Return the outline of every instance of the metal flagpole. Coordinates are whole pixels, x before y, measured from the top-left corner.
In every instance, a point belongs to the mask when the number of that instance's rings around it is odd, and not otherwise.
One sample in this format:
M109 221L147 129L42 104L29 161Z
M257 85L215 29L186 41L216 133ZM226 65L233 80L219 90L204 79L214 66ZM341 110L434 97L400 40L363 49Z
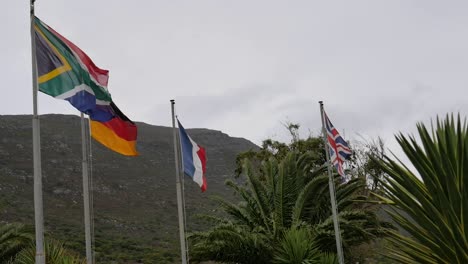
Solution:
M175 157L176 177L177 200L178 210L179 229L180 233L181 253L182 264L187 264L186 251L186 247L184 219L184 214L182 204L182 191L180 175L179 167L180 169L179 160L179 156L178 152L179 150L177 144L177 133L175 123L175 117L174 110L175 100L170 100L171 104L172 121L173 129L173 133L174 153Z
M186 231L187 229L187 222L186 213L185 194L185 181L183 171L182 169L182 176L181 174L182 182L182 202L183 206L184 222L184 227ZM191 263L190 262L189 247L188 240L186 235L184 235L185 239L186 250L186 254L187 264Z
M91 121L89 117L88 119L88 132L87 136L88 140L88 156L89 178L89 191L90 199L89 197L90 203L90 210L91 238L92 260L94 264L96 262L95 257L95 242L94 221L94 210L93 205L94 207L93 178L93 160L92 149L91 128Z
M178 158L180 162L180 168L181 172L180 174L182 190L182 203L183 207L184 223L185 230L187 230L186 206L185 199L185 183L184 170L184 166L181 152L178 153ZM186 255L187 263L190 263L189 246L187 238L187 236L185 236L186 250ZM181 150L181 144L180 133L178 133L178 141L177 139L178 145L178 149ZM177 120L177 115L176 118Z
M34 12L34 4L35 0L30 0L30 21L32 62L33 101L33 118L32 122L33 130L33 153L34 175L34 201L35 223L36 250L35 261L36 264L45 264L44 241L44 225L43 208L42 185L41 153L40 140L40 124L39 120L37 102L38 86L36 52L34 21L35 17Z
M344 264L344 256L342 248L341 235L339 225L337 212L337 208L335 194L334 182L332 174L332 165L328 148L327 137L327 133L325 127L324 111L323 106L323 101L319 101L320 107L321 116L322 124L322 129L324 141L324 146L326 154L327 162L329 163L327 167L328 167L329 182L329 187L331 202L333 218L335 235L337 251L338 256L340 264Z
M83 188L83 196L84 214L85 232L86 252L86 256L87 264L91 264L93 263L91 243L90 208L89 190L88 157L87 144L86 125L83 112L81 114L81 123L82 145L82 166Z

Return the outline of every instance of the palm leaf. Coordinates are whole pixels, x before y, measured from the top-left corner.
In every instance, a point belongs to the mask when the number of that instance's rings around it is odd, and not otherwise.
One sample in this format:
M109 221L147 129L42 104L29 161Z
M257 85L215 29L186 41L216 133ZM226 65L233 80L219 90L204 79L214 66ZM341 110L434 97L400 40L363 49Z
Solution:
M12 259L22 250L28 246L32 242L34 237L32 229L24 225L15 223L5 224L0 226L0 263L4 263Z
M412 236L406 237L392 233L391 240L398 250L391 250L389 257L396 261L403 263L468 263L468 239L466 230L467 218L467 193L466 187L468 176L468 135L466 122L461 122L460 117L455 121L453 117L447 116L444 121L437 119L435 128L430 132L422 123L417 125L420 143L413 137L406 137L400 133L396 139L415 169L417 173L411 171L399 161L393 161L390 157L385 157L379 161L382 168L390 177L383 184L386 196L398 210L389 212L394 221Z
M51 264L85 264L86 260L75 253L69 250L64 247L63 243L55 241L46 240L44 247L45 254L46 258L46 263ZM33 242L29 247L22 250L16 257L13 263L18 264L34 264L35 262L36 248Z

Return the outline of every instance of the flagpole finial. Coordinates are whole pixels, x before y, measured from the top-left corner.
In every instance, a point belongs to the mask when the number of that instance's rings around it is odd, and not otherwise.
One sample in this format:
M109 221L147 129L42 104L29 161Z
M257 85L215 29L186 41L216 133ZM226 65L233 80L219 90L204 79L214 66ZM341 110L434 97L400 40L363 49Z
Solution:
M30 12L31 16L34 16L34 8L35 0L30 0Z
M323 105L323 101L319 101L319 104L322 105Z

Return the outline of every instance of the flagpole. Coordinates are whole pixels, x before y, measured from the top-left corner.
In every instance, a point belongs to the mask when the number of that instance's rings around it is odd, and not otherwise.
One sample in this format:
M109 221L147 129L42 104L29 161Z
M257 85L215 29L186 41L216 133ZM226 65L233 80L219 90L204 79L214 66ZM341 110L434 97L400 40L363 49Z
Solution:
M45 264L44 241L44 225L43 208L42 185L41 153L40 136L40 125L38 113L37 98L38 91L37 72L36 49L34 23L34 4L35 0L30 0L30 21L32 62L33 103L33 118L32 122L33 128L33 155L34 177L34 201L35 223L36 252L35 257L35 264Z
M323 101L319 101L320 107L321 116L322 124L322 130L324 141L324 146L327 160L328 164L329 188L331 201L332 211L334 226L335 235L337 251L339 262L340 264L344 264L344 256L342 246L341 236L338 219L337 210L337 206L336 202L335 193L334 180L332 174L332 165L328 148L327 137L327 133L325 127Z
M94 203L93 182L93 157L92 153L91 124L91 120L92 119L88 118L88 129L87 133L88 143L88 156L89 178L89 197L90 203L89 201L90 207L90 218L91 240L92 260L94 264L96 262L95 257L95 243L94 222L94 211L93 207Z
M174 153L175 157L176 177L177 200L178 210L179 230L181 249L181 254L182 264L187 264L186 254L185 231L184 218L184 214L182 206L182 191L179 167L180 169L179 160L179 150L177 144L177 133L175 125L175 115L174 110L175 100L170 100L171 104L172 121L173 129L173 133Z
M181 162L180 162L180 166L181 174L180 179L181 177L182 195L183 214L184 216L184 227L186 231L187 229L187 223L186 212L185 193L185 183L184 170L184 166L183 162ZM187 263L190 263L189 247L188 243L187 236L185 236L186 250L186 255ZM178 141L177 139L178 146L177 146L180 151L181 149L181 142L180 135L178 132ZM182 154L179 151L178 156L178 160L182 161ZM176 118L177 120L177 115Z
M81 113L81 123L82 145L82 167L83 189L83 198L84 212L85 234L86 252L86 256L87 264L92 264L93 262L91 243L90 209L89 188L88 160L87 141L85 118L83 113Z

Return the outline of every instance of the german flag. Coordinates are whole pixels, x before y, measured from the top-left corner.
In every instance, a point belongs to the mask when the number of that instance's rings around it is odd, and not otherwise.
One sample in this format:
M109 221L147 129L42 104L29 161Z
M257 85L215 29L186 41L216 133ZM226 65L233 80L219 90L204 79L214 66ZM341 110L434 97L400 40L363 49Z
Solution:
M94 139L115 152L128 156L138 156L136 149L137 131L137 127L134 122L133 122L123 114L112 101L109 106L109 110L114 116L108 121L95 121L91 119L91 135Z

